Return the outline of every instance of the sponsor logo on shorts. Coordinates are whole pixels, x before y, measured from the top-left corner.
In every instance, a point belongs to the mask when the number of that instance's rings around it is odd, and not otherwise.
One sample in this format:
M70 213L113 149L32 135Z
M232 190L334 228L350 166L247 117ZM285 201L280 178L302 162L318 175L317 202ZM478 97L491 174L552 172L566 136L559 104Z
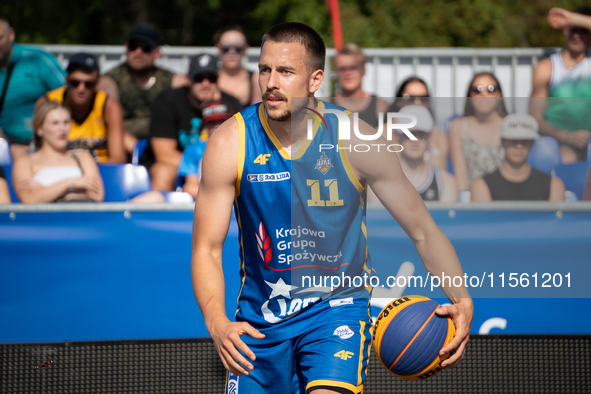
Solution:
M283 172L279 173L269 173L263 174L247 175L247 180L250 182L274 182L286 180L290 180L290 172Z
M342 350L334 354L334 357L338 357L345 361L352 357L354 354L355 353L348 351Z
M329 301L331 307L335 307L343 305L352 304L353 304L353 298L351 297L347 298L339 299L334 299Z
M334 331L333 335L337 335L338 337L342 339L346 339L351 338L354 334L354 332L348 325L344 325L339 327Z
M239 376L232 374L234 373L228 372L227 394L239 394L239 385L238 387Z

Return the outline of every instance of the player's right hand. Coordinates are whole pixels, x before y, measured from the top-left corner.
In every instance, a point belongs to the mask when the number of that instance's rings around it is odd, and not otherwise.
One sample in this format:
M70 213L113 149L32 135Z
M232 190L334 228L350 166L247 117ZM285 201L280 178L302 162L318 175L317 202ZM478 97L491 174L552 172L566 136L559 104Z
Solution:
M261 333L249 324L245 322L232 322L226 319L225 321L219 321L213 324L211 328L210 333L224 367L232 373L238 376L249 375L249 371L253 370L254 367L251 362L244 357L238 350L245 354L250 360L255 361L256 357L247 345L242 341L240 337L246 334L257 339L261 339L266 336Z

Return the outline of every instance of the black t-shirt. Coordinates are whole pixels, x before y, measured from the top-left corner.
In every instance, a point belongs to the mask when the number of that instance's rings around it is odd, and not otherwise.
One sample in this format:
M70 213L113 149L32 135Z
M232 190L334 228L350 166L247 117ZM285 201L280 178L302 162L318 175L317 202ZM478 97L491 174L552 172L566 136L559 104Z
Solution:
M0 179L6 179L6 177L3 169L1 165L0 167Z
M492 173L483 177L490 191L493 200L548 200L550 196L550 192L551 176L532 168L532 172L526 181L517 183L508 181L503 177L498 169Z
M189 87L180 87L182 88L164 90L155 100L151 108L152 113L149 132L150 137L177 139L177 149L182 152L184 148L199 138L201 130L201 121L202 113L201 109L195 108L189 103L188 95L190 94ZM221 103L227 106L229 113L233 114L239 111L241 107L239 101L233 96L221 92ZM148 167L154 162L154 158L152 150L148 147L142 159L142 164Z

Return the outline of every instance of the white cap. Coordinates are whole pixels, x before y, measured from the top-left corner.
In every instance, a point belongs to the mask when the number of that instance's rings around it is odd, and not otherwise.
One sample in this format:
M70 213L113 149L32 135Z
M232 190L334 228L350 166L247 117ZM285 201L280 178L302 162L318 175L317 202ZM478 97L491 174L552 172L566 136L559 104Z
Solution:
M401 113L405 113L415 115L417 119L417 124L413 127L408 129L411 131L416 131L431 132L434 126L434 121L432 116L430 112L426 107L417 105L410 105L402 107L399 111ZM398 132L402 132L400 129Z
M505 139L509 139L524 140L528 139L535 140L538 136L538 124L535 118L527 114L510 114L505 117L502 124L501 133L501 137Z

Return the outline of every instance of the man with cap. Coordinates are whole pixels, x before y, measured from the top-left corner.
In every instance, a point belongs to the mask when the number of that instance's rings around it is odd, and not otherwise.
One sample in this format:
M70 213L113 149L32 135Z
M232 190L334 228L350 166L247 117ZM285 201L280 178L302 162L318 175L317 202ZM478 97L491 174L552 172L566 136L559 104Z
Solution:
M32 124L33 110L37 99L48 91L63 85L65 72L54 57L50 54L38 48L24 47L15 43L15 33L7 19L0 17L0 137L6 138L9 142L13 159L26 155L33 136Z
M534 200L563 201L565 197L565 188L563 182L559 178L546 174L535 169L527 162L530 151L538 134L538 123L532 116L524 114L511 114L504 118L501 131L502 143L506 156L497 170L473 181L471 188L472 201L511 200Z
M174 73L155 65L155 61L161 57L159 45L159 37L155 27L147 23L139 23L132 28L124 45L125 47L126 61L109 71L99 79L99 88L108 92L111 97L120 101L123 109L124 123L124 143L126 151L130 153L133 149L138 139L148 138L151 112L150 108L155 99L163 90L188 85L189 81L184 75Z
M109 97L106 92L97 89L99 74L98 61L94 55L86 53L76 53L70 57L67 69L66 85L51 91L37 100L37 106L47 100L62 102L70 109L72 126L69 138L69 149L86 149L93 155L97 162L105 162L120 163L125 162L125 153L123 147L123 137L122 110L119 102Z
M239 101L234 97L219 90L217 84L218 70L216 57L206 54L202 54L191 59L188 76L191 81L190 86L165 90L156 99L152 107L152 116L150 126L150 149L145 153L142 163L150 168L153 189L166 191L174 189L179 164L181 160L182 153L186 147L198 141L201 137L202 111L209 102L215 101L226 106L226 111L232 115L241 108Z
M450 202L457 201L458 194L454 177L446 171L440 169L436 166L425 161L425 154L428 150L429 142L434 125L433 117L427 108L417 105L409 105L400 109L400 113L415 115L417 119L417 125L409 129L417 139L416 141L409 139L403 132L399 130L398 135L398 142L403 148L399 155L401 167L404 173L424 201L443 201Z

